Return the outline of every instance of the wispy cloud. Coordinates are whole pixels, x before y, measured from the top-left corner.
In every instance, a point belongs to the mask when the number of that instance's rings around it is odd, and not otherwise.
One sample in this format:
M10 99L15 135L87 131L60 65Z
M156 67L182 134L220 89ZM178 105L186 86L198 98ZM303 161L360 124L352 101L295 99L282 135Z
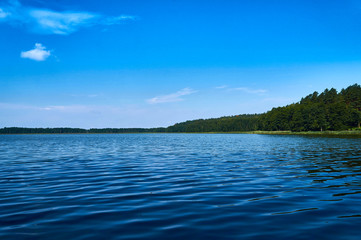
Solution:
M88 98L94 98L102 96L104 94L70 94L71 97L75 97Z
M265 89L253 89L246 87L233 87L233 88L226 85L223 85L215 87L215 89L222 89L228 91L240 91L245 93L252 94L263 95L269 91Z
M246 93L255 94L263 94L267 92L267 90L263 89L252 89L245 87L240 87L231 89L232 90L241 91Z
M1 8L0 9L0 19L2 19L6 18L9 14L10 13L6 12Z
M32 10L28 12L28 16L34 20L34 23L32 27L32 31L43 33L49 33L66 35L76 31L81 27L89 26L98 16L94 14L83 12L57 12L49 10Z
M43 61L47 59L51 54L49 50L46 50L46 46L45 48L41 43L36 43L34 49L28 51L24 51L20 53L21 58L26 58L37 61Z
M184 88L179 91L167 95L157 96L153 98L146 100L149 104L156 104L161 103L176 102L185 100L181 97L184 96L189 95L194 93L198 91L188 88Z
M215 87L217 89L224 89L228 87L227 85L223 85Z
M119 15L121 16L111 17L103 18L102 23L102 24L107 25L113 25L118 24L124 21L129 20L134 20L138 19L137 17L128 15Z
M15 126L24 127L69 127L92 128L99 128L112 127L116 128L131 127L164 127L190 119L200 118L201 114L197 111L196 113L188 109L170 108L166 109L162 108L154 108L147 106L140 106L136 104L124 105L65 105L61 104L49 105L40 105L8 103L0 102L0 127L7 127Z
M79 30L81 28L97 25L102 25L106 26L118 24L128 20L135 20L136 17L127 15L113 16L105 16L101 14L82 11L57 11L48 9L23 6L18 0L9 0L7 5L0 6L0 22L5 22L18 27L23 27L32 32L42 34L54 34L67 35Z
M39 107L37 108L38 110L47 111L67 112L72 112L76 113L87 112L92 111L96 109L94 106L76 105L55 105L53 106Z
M81 112L94 110L95 108L94 106L78 105L58 105L46 106L28 105L22 104L4 103L0 102L0 110L5 110L3 109L10 110L23 110L44 111L50 111L71 112Z

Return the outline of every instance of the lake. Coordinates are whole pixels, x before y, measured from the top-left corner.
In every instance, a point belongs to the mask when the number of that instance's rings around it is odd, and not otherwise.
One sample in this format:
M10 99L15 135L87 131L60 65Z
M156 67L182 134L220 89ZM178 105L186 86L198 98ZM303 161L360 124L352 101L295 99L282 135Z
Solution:
M70 135L0 135L0 239L226 239L361 239L361 138L338 138L297 136L234 134L110 134Z

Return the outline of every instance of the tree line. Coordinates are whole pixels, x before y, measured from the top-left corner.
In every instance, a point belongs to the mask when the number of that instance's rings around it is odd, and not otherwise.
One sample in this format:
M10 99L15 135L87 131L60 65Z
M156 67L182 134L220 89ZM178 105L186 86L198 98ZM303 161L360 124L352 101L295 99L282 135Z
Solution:
M189 121L178 123L172 126L170 126L165 130L168 132L226 132L249 131L253 131L258 129L260 117L263 116L260 114L246 114L242 115L232 116L226 117L207 119L201 119Z
M357 83L341 90L339 94L335 88L326 89L321 93L315 92L303 98L298 102L282 107L278 107L262 114L250 114L202 120L204 119L188 121L170 126L166 130L170 132L225 132L248 131L255 131L259 130L266 131L293 131L297 132L304 131L332 131L345 130L355 128L360 128L361 116L361 87Z
M175 124L166 128L101 128L84 129L78 128L31 128L9 127L0 129L0 134L20 134L43 133L147 133L166 133L195 132L240 132L261 130L268 131L324 131L329 130L333 131L344 130L355 128L360 128L361 118L361 88L359 84L354 84L338 92L335 88L326 89L321 93L315 92L303 98L298 102L282 107L278 107L262 114L247 114L209 119L201 119L188 121Z
M83 129L81 128L33 128L13 127L7 127L0 129L0 134L56 134L69 134L92 133L156 133L165 132L165 128L100 128Z
M300 131L319 131L330 130L334 131L351 129L356 127L360 128L361 116L361 88L358 83L341 90L338 94L337 90L333 88L324 90L322 93L315 92L301 99L299 102L283 107L274 108L261 116L259 124L259 129L269 131L281 130Z

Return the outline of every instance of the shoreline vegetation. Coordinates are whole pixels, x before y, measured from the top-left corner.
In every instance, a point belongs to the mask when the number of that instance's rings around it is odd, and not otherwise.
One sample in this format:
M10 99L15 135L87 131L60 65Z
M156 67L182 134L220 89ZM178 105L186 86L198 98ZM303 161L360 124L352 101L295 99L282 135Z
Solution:
M158 132L116 132L87 132L89 131L83 132L40 132L36 131L28 132L22 132L16 133L12 132L6 133L0 133L0 135L30 135L34 134L41 135L64 134L64 135L71 134L84 134L88 135L95 134L248 134L271 135L294 135L317 136L354 136L361 137L361 129L355 129L357 130L334 131L313 131L303 132L281 131L260 131L262 130L254 131L243 131L221 132L164 132L166 131Z
M217 118L192 120L175 124L169 127L151 128L94 128L90 129L72 128L35 128L13 127L0 128L0 134L102 134L137 133L237 133L260 134L297 135L361 135L361 85L355 84L341 90L339 94L335 88L326 89L321 93L315 92L303 98L298 102L282 107L274 108L266 113L258 114L247 114Z

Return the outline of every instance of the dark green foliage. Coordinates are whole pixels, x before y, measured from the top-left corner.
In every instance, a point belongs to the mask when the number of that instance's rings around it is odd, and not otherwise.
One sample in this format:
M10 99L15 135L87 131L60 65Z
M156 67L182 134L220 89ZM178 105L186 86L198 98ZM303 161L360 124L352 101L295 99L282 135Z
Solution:
M297 103L283 107L275 108L263 115L261 119L260 130L267 130L271 131L278 130L304 131L345 130L356 127L360 127L361 115L361 89L360 85L356 84L344 89L343 88L339 94L334 88L327 89L320 94L316 92L307 96Z
M89 130L77 128L27 128L11 127L9 128L4 128L0 129L0 134L34 134L32 133L41 134L68 134L91 133L146 133L161 132L165 132L165 128L115 128L93 129L89 129Z
M361 117L361 89L360 85L356 84L342 90L339 94L335 88L327 89L321 93L315 92L301 99L300 102L283 107L274 108L266 113L262 114L244 115L203 120L203 119L184 122L176 124L167 128L166 132L223 132L263 130L268 131L305 131L346 130L351 128L360 127Z
M335 88L327 89L321 93L315 92L303 98L297 103L281 107L274 108L266 113L262 114L249 114L218 118L194 120L175 124L166 128L113 128L97 129L63 128L18 128L16 127L0 129L0 134L20 134L43 133L130 133L189 132L231 132L263 130L270 131L306 131L345 130L358 127L360 129L361 117L361 87L357 83L342 90L338 94Z
M359 111L361 111L361 89L360 85L356 84L353 85L348 87L349 88L343 89L342 89L340 93L341 95L344 99L345 103L351 107L351 108L356 109Z
M146 133L165 132L165 128L110 128L96 129L92 128L92 129L87 130L87 133Z
M240 115L236 116L207 119L206 120L202 119L184 122L176 124L167 128L167 132L225 132L248 131L252 131L257 130L259 125L258 121L260 116L259 114L248 114L244 115Z
M70 133L86 133L87 131L88 130L77 128L31 128L13 127L4 128L0 129L0 134L24 134L41 133L39 134L45 133L49 134Z

